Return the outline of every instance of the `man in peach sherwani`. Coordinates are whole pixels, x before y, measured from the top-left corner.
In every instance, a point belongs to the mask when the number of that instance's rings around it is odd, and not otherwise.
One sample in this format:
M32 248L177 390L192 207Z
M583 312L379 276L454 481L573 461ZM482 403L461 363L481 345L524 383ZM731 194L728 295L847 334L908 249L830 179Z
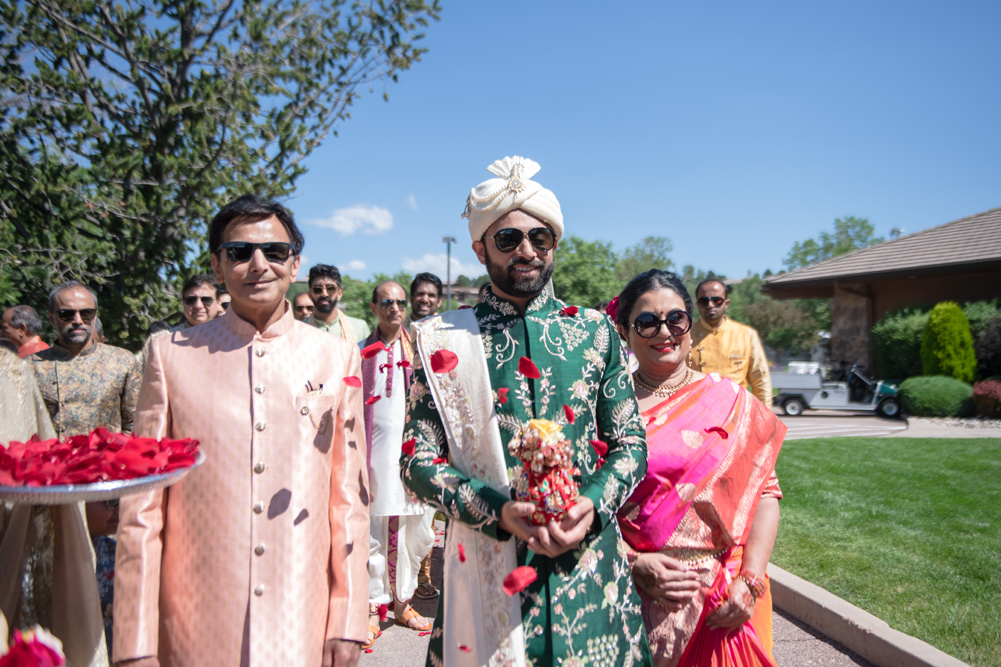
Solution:
M246 195L224 207L209 225L209 245L214 273L232 296L232 305L224 316L156 340L146 368L135 421L136 434L150 437L197 438L207 461L170 489L122 499L116 563L114 660L121 665L309 667L355 665L366 633L369 502L361 389L345 383L345 377L361 375L358 348L296 320L284 294L299 270L302 236L284 206Z

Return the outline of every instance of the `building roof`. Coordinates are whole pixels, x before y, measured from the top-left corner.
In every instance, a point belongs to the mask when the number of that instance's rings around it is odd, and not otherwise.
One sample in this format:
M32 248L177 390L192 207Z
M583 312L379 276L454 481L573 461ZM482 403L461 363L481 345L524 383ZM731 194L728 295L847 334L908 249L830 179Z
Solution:
M833 258L783 274L767 277L764 289L768 291L780 291L787 287L792 289L841 281L861 280L905 274L926 273L960 267L965 270L1001 264L1001 208L995 208L981 213Z

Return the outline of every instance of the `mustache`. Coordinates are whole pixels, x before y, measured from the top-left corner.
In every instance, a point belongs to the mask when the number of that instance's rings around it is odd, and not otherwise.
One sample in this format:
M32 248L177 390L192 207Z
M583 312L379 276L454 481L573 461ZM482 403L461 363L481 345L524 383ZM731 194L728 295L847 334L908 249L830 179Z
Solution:
M519 258L512 258L506 265L507 269L513 268L515 265L530 266L534 268L541 268L545 266L545 262L537 258L530 260L526 260Z

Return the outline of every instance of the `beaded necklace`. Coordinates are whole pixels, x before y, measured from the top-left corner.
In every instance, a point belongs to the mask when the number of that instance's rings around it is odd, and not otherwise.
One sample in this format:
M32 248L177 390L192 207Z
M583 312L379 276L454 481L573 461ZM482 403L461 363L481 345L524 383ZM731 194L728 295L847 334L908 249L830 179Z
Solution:
M683 380L674 385L665 385L667 384L655 385L647 382L643 380L638 369L632 376L634 383L652 394L658 397L668 397L680 389L686 386L692 382L694 378L694 374L692 370L688 369Z

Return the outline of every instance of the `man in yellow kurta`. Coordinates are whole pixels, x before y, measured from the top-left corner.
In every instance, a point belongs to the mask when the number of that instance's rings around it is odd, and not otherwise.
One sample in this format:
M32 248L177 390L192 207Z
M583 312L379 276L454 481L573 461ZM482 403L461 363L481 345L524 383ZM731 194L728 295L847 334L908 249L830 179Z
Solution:
M724 316L729 305L728 288L717 279L708 279L699 284L696 291L697 304L701 317L691 328L692 344L689 366L693 369L705 373L716 372L733 380L749 390L769 408L772 404L772 392L768 363L757 330Z
M214 273L233 298L224 316L155 340L147 363L135 421L136 434L148 437L197 438L207 461L170 489L122 499L116 563L114 658L117 664L204 667L227 665L306 667L355 665L366 634L369 497L359 355L357 347L296 320L284 295L299 269L302 235L284 206L248 195L225 206L209 225L209 246Z

